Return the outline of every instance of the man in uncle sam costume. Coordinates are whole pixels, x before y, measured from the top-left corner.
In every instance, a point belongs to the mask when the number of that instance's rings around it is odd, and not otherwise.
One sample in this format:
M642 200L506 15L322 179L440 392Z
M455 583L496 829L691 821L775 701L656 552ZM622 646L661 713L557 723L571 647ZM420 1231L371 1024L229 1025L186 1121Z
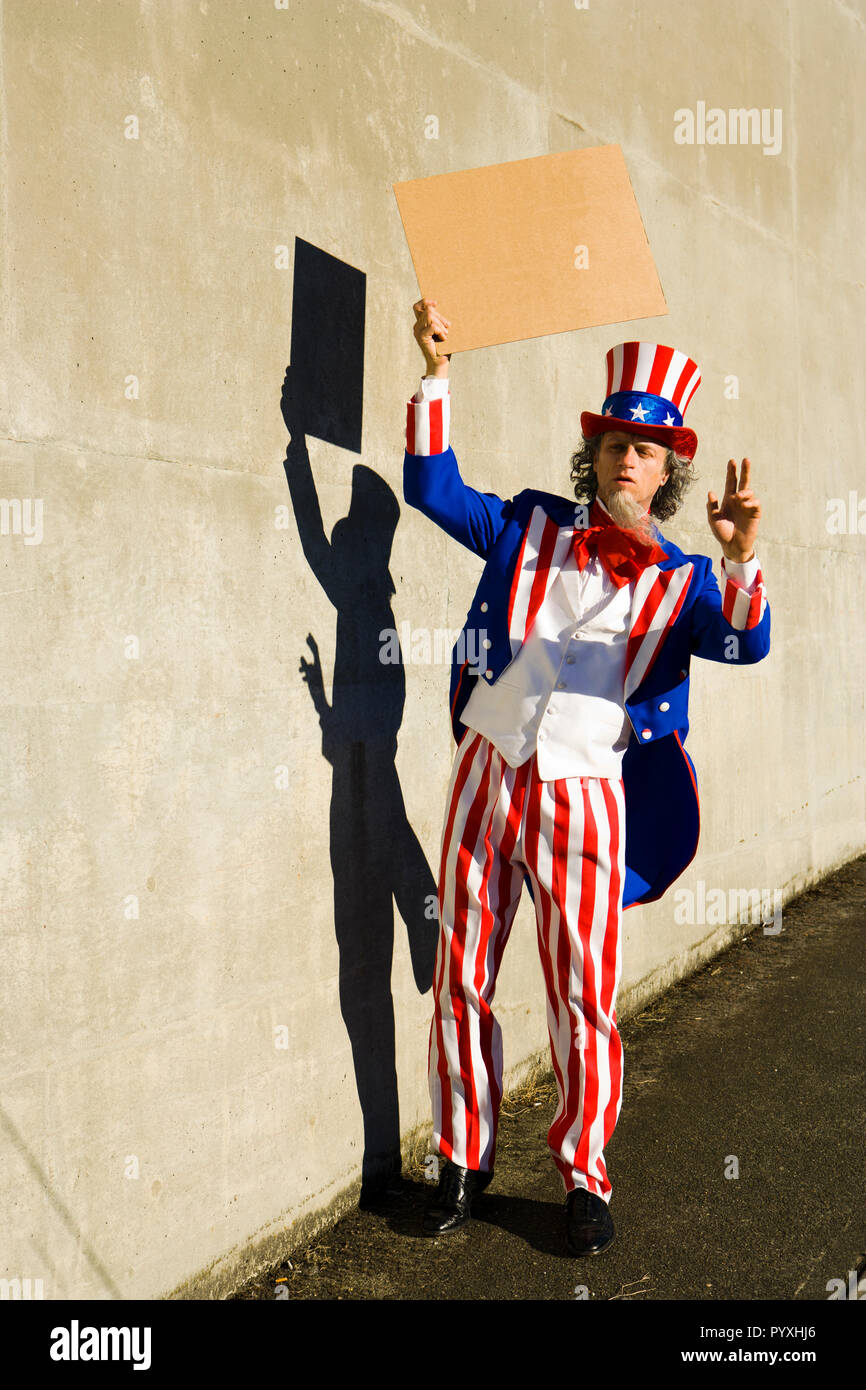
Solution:
M415 333L429 369L407 410L404 498L486 562L451 666L451 717L457 748L448 794L439 877L440 926L429 1051L434 1146L445 1161L423 1228L431 1236L459 1229L469 1219L471 1200L492 1180L502 1083L502 1035L491 1009L498 968L525 882L534 902L559 1105L547 1139L566 1191L566 1236L572 1254L597 1254L612 1242L611 1187L603 1156L621 1107L623 1058L616 1022L623 908L659 899L695 856L700 834L695 768L685 748L691 656L722 662L754 664L769 653L770 613L754 544L761 508L749 485L750 460L729 461L723 498L708 492L707 521L723 552L721 593L707 556L682 553L651 521L674 515L690 480L698 440L682 419L701 378L697 365L682 352L657 344L624 342L607 353L607 391L601 414L582 413L583 446L571 459L576 502L531 487L508 500L465 485L449 442L448 356L438 351L450 326L432 299L415 304Z

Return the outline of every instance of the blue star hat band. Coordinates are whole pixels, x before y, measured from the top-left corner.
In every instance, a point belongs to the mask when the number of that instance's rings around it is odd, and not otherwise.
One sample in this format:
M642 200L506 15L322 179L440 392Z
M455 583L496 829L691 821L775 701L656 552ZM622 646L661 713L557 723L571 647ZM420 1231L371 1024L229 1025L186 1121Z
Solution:
M630 342L617 345L607 353L607 394L600 415L589 412L581 413L581 425L584 436L589 439L607 431L626 431L664 444L689 460L695 456L698 442L696 434L683 423L685 411L701 380L701 373L696 363L681 351L659 344Z

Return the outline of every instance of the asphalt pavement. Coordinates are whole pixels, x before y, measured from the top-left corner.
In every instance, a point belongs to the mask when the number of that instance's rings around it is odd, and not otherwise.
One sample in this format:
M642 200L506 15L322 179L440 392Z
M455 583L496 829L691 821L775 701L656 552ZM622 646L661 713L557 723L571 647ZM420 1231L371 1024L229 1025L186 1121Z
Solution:
M565 1245L564 1194L545 1142L556 1101L552 1072L504 1100L494 1182L474 1204L471 1224L455 1234L431 1240L420 1233L421 1212L435 1185L426 1179L423 1160L405 1169L401 1186L374 1210L353 1210L311 1246L292 1250L289 1234L285 1260L235 1292L233 1299L350 1300L830 1300L851 1295L866 1252L866 856L854 861L784 907L778 934L751 927L727 950L620 1027L625 1049L623 1106L605 1157L613 1186L610 1209L618 1232L612 1247L596 1257L573 1258Z

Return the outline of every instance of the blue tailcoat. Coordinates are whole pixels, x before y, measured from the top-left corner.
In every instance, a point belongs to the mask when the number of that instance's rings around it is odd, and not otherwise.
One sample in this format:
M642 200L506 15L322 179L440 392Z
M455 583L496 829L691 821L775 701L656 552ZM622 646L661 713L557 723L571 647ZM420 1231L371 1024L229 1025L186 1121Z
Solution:
M695 768L683 745L688 731L689 664L692 655L733 664L751 664L766 657L770 644L770 605L750 628L735 628L722 614L722 597L708 556L686 554L662 536L658 541L668 558L647 570L636 584L631 618L635 644L645 643L643 657L635 662L635 672L648 668L631 690L626 679L624 708L632 724L632 736L623 757L622 771L626 809L626 873L623 906L658 900L694 857L699 841L700 815ZM452 448L438 454L404 456L404 497L453 537L485 560L485 567L452 658L450 697L453 735L459 743L465 730L459 718L478 678L494 683L520 648L509 625L509 601L522 575L537 559L525 545L529 529L542 514L554 522L564 543L573 535L576 509L574 501L530 488L507 500L471 488L462 481ZM679 595L676 611L662 616L644 633L647 609L640 611L653 585ZM489 643L481 666L470 663L466 652L476 652L482 632ZM562 545L553 556L552 569L563 562L565 551Z

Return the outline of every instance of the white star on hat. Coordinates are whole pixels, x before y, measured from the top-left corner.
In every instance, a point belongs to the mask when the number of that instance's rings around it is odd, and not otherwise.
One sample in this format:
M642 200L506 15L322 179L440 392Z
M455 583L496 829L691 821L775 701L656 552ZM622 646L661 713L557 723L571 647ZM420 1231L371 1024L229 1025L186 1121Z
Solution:
M674 418L669 414L665 417L664 424L667 426L675 427L675 423Z
M639 405L631 409L632 419L639 419L642 423L646 417L646 412L642 405L638 404Z

